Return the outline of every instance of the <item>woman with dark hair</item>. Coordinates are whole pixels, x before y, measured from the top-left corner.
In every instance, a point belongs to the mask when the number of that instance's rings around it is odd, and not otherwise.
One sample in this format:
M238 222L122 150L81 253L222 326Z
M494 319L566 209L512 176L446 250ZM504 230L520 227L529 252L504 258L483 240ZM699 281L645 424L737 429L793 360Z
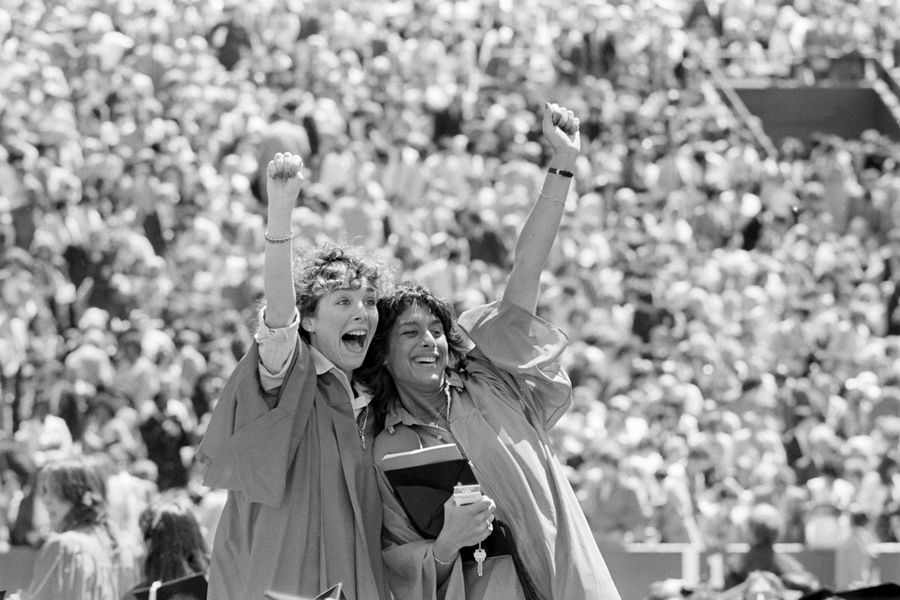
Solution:
M512 268L502 299L464 313L455 324L449 304L418 285L407 283L379 302L379 326L360 376L371 388L385 424L375 442L375 459L384 506L383 557L395 598L477 600L616 600L620 598L565 472L553 452L548 431L570 406L573 387L558 361L567 341L562 331L536 316L540 275L557 233L580 142L579 121L570 110L548 103L543 113L542 130L554 153L541 192L519 234ZM390 484L388 464L390 456L438 447L466 459L481 490L470 504L457 505L448 492L427 508L444 519L426 523L409 512L410 503ZM485 557L471 547L483 542Z
M79 456L48 463L39 471L38 488L54 530L41 549L35 564L33 579L28 589L18 597L24 600L119 600L125 592L137 583L140 570L140 549L127 543L118 534L108 520L104 475L97 462L89 457Z
M218 600L259 600L268 591L312 597L340 582L348 600L387 600L389 596L380 555L381 509L372 457L374 422L368 410L369 396L359 392L352 372L361 365L378 322L376 302L388 280L388 269L368 251L324 245L294 256L291 214L300 190L302 161L298 155L277 153L267 168L267 223L264 268L265 307L260 310L257 338L230 376L212 414L198 453L206 468L204 484L229 491L215 534L209 578L209 596Z
M808 592L817 589L818 581L797 559L776 549L775 544L782 537L784 526L783 517L773 505L766 503L759 503L752 508L747 520L746 531L749 548L746 552L729 556L726 563L725 588L730 588L742 583L746 580L749 574L755 571L767 571L773 573L790 589Z
M189 501L185 498L170 494L165 494L153 502L142 512L139 522L145 545L145 555L143 573L143 581L135 589L149 588L153 586L184 579L197 574L206 576L209 566L209 552L197 518Z

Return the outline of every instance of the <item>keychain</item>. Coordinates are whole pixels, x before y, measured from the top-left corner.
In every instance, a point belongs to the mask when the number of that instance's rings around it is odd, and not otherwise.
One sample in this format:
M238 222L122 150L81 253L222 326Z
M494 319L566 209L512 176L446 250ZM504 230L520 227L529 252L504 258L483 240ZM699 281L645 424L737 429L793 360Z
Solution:
M477 564L477 572L478 576L483 576L483 564L486 558L486 551L482 547L479 541L478 547L473 554L475 560Z
M454 488L453 498L457 506L464 506L473 502L481 498L481 492L480 485L476 484L472 485L463 485L458 483ZM479 541L478 548L474 551L473 556L477 564L477 572L478 576L483 576L483 564L486 558L486 552Z

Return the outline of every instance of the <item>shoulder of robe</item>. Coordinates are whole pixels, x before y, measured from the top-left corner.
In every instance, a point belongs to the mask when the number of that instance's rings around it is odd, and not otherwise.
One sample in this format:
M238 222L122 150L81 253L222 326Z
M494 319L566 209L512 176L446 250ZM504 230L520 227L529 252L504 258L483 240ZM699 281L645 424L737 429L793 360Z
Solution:
M391 453L408 451L417 448L420 442L418 437L412 428L403 424L399 424L389 429L387 428L380 432L376 438L373 452L375 462L380 465L382 458L386 455Z

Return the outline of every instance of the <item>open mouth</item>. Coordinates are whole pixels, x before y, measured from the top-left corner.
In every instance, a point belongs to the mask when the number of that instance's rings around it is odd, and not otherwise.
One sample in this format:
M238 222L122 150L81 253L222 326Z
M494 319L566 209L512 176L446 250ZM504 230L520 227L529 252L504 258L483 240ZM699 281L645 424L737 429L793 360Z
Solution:
M341 338L343 343L352 350L358 352L362 352L365 346L366 336L366 332L362 330L356 330L345 333Z
M424 356L412 359L414 363L421 366L431 367L435 367L438 362L437 356Z

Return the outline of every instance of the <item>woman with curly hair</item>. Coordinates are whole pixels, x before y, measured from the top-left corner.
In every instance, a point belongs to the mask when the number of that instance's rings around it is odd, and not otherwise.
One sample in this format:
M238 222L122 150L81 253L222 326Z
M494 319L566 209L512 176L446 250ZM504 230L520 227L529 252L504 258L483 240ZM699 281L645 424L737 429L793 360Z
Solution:
M137 583L140 571L140 549L126 542L110 523L107 514L106 487L103 472L97 462L91 457L77 456L49 462L39 471L37 483L41 500L46 507L54 533L50 535L42 547L35 564L33 578L29 588L18 596L22 600L119 600L125 592Z
M380 540L381 524L380 500L372 457L374 421L369 412L369 397L358 389L352 372L361 365L379 320L376 302L386 284L388 269L369 252L336 246L321 246L295 256L292 247L291 214L300 189L302 161L298 155L277 153L267 168L268 209L264 265L265 307L260 311L257 338L231 375L214 410L198 453L206 469L204 484L229 491L214 539L209 580L209 597L219 600L261 600L267 591L311 597L340 582L348 600L386 600L390 597L383 574Z

